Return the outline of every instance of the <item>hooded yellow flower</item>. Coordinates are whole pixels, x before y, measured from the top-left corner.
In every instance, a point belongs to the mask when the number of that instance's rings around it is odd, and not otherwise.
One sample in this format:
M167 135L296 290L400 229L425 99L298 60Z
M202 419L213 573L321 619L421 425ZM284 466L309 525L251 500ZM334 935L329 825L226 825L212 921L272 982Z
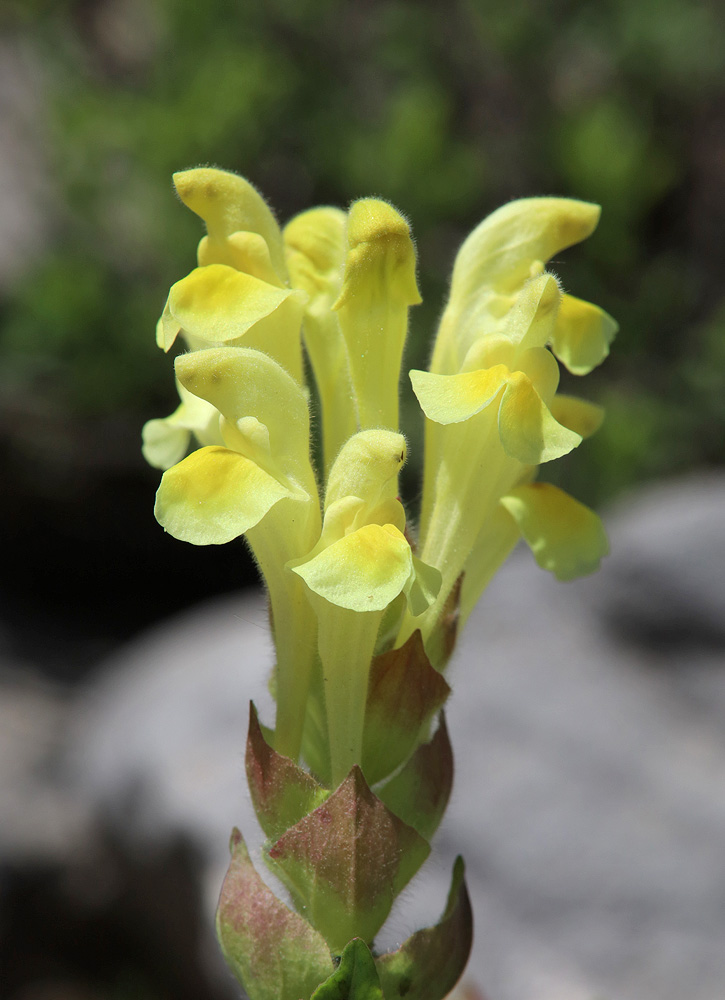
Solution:
M181 336L190 351L175 362L181 405L170 418L149 422L144 431L144 453L151 463L165 470L157 499L156 516L170 533L195 544L218 544L245 534L269 587L277 652L277 748L296 759L303 745L319 772L338 784L360 760L370 660L421 631L431 663L442 669L452 648L446 625L453 601L464 620L488 581L520 537L530 545L538 564L565 580L593 570L608 547L597 515L553 486L535 482L539 466L567 454L598 427L603 415L597 406L558 392L560 360L573 374L584 374L605 358L617 326L601 309L566 294L545 267L552 256L591 234L600 215L597 206L565 199L535 198L512 202L481 222L459 250L429 369L409 374L426 421L425 469L418 532L411 528L398 495L398 474L407 454L398 426L398 386L410 306L420 301L410 225L393 206L375 199L357 200L347 212L329 206L302 212L281 230L261 195L242 177L203 167L174 177L180 199L207 224L197 255L197 267L173 286L157 328L158 344L168 351ZM316 382L322 444L321 491L310 461L310 427L303 347Z
M285 563L309 550L320 534L320 514L316 483L309 457L309 412L303 391L273 359L258 351L239 347L200 350L177 358L176 375L182 388L217 409L223 446L203 446L164 473L157 495L156 518L174 537L196 544L221 544L245 534L267 583L275 628L278 678L278 748L296 757L299 750L313 658L314 633L302 584L284 570Z
M455 263L449 301L441 321L430 372L410 372L412 386L426 416L426 455L420 535L422 557L441 569L443 580L439 601L429 609L422 627L433 660L441 665L445 653L433 636L447 598L462 573L461 610L464 620L497 568L521 537L530 542L530 532L523 531L522 503L529 496L538 465L564 456L598 428L603 415L598 407L573 397L556 395L560 376L555 354L575 373L583 374L605 357L617 326L602 310L562 293L555 277L542 269L551 255L590 234L598 219L599 207L562 199L525 199L503 207L482 223L463 244ZM608 546L597 515L570 520L574 500L555 490L546 505L539 504L539 534L552 538L544 565L562 579L594 571ZM555 539L562 536L561 525L568 523L570 544L558 560ZM519 492L518 504L503 502L513 489ZM414 626L409 620L403 627L399 640L405 639ZM571 558L573 549L581 554L577 562Z
M419 616L437 597L441 574L415 557L405 536L405 514L397 495L397 475L407 456L403 435L387 430L367 430L352 436L342 448L333 465L327 483L324 522L320 540L305 558L291 562L290 567L306 584L318 622L318 644L323 673L332 779L337 784L362 757L363 730L368 674L384 612L403 594L411 615Z

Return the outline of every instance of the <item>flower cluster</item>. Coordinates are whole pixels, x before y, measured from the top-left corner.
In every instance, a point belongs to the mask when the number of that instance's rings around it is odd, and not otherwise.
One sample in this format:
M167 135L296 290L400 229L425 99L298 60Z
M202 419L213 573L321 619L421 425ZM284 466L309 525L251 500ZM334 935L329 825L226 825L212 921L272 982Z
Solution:
M293 783L313 781L312 813L333 790L363 802L368 785L382 782L423 746L448 690L442 675L458 630L494 573L522 537L540 565L564 581L595 570L608 547L601 523L594 513L556 487L537 481L539 466L570 452L599 427L603 415L596 405L558 392L559 362L579 376L604 360L617 325L602 309L563 293L557 278L544 269L552 256L592 234L600 213L592 204L557 198L524 198L497 210L472 232L458 253L429 371L410 371L410 381L425 417L424 479L419 524L411 525L398 494L398 476L407 454L398 423L399 380L410 307L419 302L415 252L408 223L392 205L371 198L355 202L347 213L327 206L303 212L281 230L264 200L248 182L233 173L203 168L179 172L174 179L179 198L207 224L195 270L172 286L157 331L157 342L167 352L181 336L188 350L175 359L180 405L172 415L143 428L146 460L164 471L156 502L156 519L175 537L199 545L224 543L244 534L267 585L276 655L273 685L278 708L271 749L258 734L251 749L252 771L265 754L307 763L311 773L297 771ZM434 829L420 800L406 813L400 773L381 794L394 843L416 843L402 886L426 854L416 842ZM317 919L333 952L356 934L369 942L390 908L374 901L350 919L326 896ZM306 843L300 816L288 815L281 824L268 818L275 839L268 858L278 864L291 843ZM301 875L283 867L281 875L302 908L314 913L313 892ZM323 455L318 472L311 463L309 400L318 399ZM404 681L418 707L394 705Z

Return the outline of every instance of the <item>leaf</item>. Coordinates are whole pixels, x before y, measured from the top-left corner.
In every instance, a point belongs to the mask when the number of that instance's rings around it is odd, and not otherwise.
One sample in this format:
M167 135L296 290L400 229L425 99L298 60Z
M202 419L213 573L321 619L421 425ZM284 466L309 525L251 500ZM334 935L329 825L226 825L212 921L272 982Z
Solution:
M420 631L416 630L402 647L382 654L373 660L369 678L365 719L362 765L366 778L371 785L378 782L398 767L409 755L420 741L433 717L443 705L450 693L450 687L440 673L433 669L425 652Z
M250 715L246 754L246 769L250 793L257 817L264 832L270 838L275 839L322 803L328 797L329 791L317 783L314 778L287 757L275 751L265 739L258 718L255 706L250 702Z
M281 836L269 851L270 866L289 888L298 907L324 936L332 950L340 950L355 936L371 941L389 914L393 902L427 857L431 848L414 829L396 816L371 792L359 767L354 766L347 777L325 802Z
M426 840L430 840L437 829L449 799L453 781L453 755L443 712L441 713L438 730L430 741L420 746L400 772L379 791L380 798L394 813L411 826Z
M469 956L472 942L473 925L471 905L464 878L464 861L458 857L454 866L451 886L445 910L439 924L416 932L396 951L376 958L376 963L385 1000L443 1000L453 988L463 972Z
M356 938L347 944L342 954L338 968L329 979L319 986L313 995L312 1000L384 1000L375 963L369 949L361 938Z
M292 911L274 895L255 870L240 831L235 828L231 840L232 860L223 884L216 919L217 936L226 960L252 1000L306 1000L318 984L330 976L333 969L332 958L322 936L301 917Z

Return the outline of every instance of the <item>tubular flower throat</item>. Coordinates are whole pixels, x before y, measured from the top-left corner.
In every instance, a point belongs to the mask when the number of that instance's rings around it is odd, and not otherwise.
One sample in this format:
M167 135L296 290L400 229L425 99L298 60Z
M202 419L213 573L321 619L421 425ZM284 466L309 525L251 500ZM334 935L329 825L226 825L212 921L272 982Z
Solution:
M273 746L294 761L303 756L319 779L334 788L362 761L372 662L416 639L437 672L444 669L452 648L450 621L465 621L484 588L520 538L528 544L538 564L564 581L592 572L609 549L598 515L557 488L537 480L539 466L567 454L600 426L601 408L558 391L559 363L581 376L603 361L618 327L602 309L564 293L545 265L555 254L591 235L598 222L598 206L563 198L530 198L512 202L490 215L471 233L458 252L428 371L410 371L410 381L425 418L423 499L417 531L409 523L398 492L398 475L406 459L406 443L397 426L400 371L410 306L419 303L414 243L407 220L386 201L357 200L347 212L328 206L305 211L281 229L262 197L246 180L222 170L201 167L174 175L178 197L206 223L195 268L173 285L157 328L157 342L166 352L181 340L188 350L176 357L175 372L180 405L169 417L149 421L143 430L144 456L163 471L155 515L167 532L194 545L221 544L244 534L268 587L277 660L274 681L277 711ZM318 472L310 459L310 399L319 400L322 455ZM306 369L314 375L315 393L305 383Z

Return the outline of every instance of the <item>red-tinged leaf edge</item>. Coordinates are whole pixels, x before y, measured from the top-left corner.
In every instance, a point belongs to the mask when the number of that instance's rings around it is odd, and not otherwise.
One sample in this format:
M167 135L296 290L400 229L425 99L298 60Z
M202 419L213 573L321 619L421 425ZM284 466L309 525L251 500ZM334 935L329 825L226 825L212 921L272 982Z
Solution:
M321 984L312 996L312 1000L384 1000L375 963L368 947L362 939L356 938L349 942L343 950L338 968L325 982Z
M435 627L427 643L427 650L430 661L436 669L442 670L450 659L455 649L458 633L460 618L460 600L464 574L460 573L445 602Z
M425 840L430 841L436 831L445 810L452 790L454 770L452 750L443 712L440 712L438 730L430 741L420 746L397 775L378 790L379 797L395 815L414 828Z
M307 1000L318 985L329 977L334 968L332 957L323 937L305 920L280 901L263 881L255 869L240 831L235 828L231 838L231 862L222 886L216 921L217 936L225 959L251 1000Z
M246 768L249 790L258 820L266 836L274 840L322 803L329 796L329 791L317 783L314 778L290 759L276 752L265 739L254 704L250 702L249 726L246 751Z
M375 784L394 771L426 736L430 722L446 701L451 689L441 674L432 667L425 651L420 630L416 630L401 647L379 655L372 662L368 687L362 759L362 767L369 784Z
M469 957L472 944L473 928L472 910L464 876L464 862L459 856L454 865L451 885L445 910L439 924L418 931L405 941L397 951L380 956L375 959L385 1000L443 1000L453 988L463 972Z

